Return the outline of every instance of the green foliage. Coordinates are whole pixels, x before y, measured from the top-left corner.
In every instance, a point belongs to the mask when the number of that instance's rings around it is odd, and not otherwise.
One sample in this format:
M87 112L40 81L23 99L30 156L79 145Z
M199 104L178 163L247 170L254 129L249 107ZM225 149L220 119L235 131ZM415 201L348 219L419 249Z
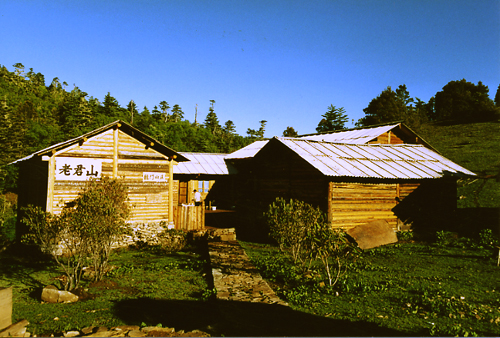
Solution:
M203 301L203 294L211 292L200 269L192 269L193 266L204 267L206 262L202 257L191 251L187 251L169 255L150 250L121 249L113 252L109 263L116 268L101 282L91 282L83 278L82 285L86 291L88 298L72 304L53 304L40 302L40 287L54 283L54 278L60 276L57 266L51 265L51 261L42 261L40 255L16 255L9 251L0 252L0 287L14 286L14 302L12 317L13 323L26 318L30 323L28 330L32 335L47 337L53 335L62 336L61 331L80 330L86 327L133 325L155 326L159 323L177 323L186 316L186 311L179 311L177 306L161 306L162 311L157 310L161 305L181 303L200 304L203 315L210 318L210 304ZM185 308L192 310L194 308L190 306Z
M309 269L315 260L319 260L329 285L333 286L348 269L347 259L355 250L353 245L348 240L342 230L332 230L326 221L324 213L318 208L313 207L305 202L292 199L288 202L281 198L277 198L275 202L270 205L266 215L270 229L270 235L279 245L281 251L286 254L290 254L293 263L301 269Z
M303 265L312 259L312 255L311 249L313 244L310 240L314 240L314 233L318 228L318 224L324 223L324 214L319 208L315 208L308 204L302 201L292 199L288 202L282 198L277 198L270 206L265 216L267 219L270 229L270 235L279 245L283 253L289 249L294 263Z
M498 179L500 164L500 124L495 122L485 122L456 125L449 125L445 126L434 124L429 124L422 126L419 131L420 135L437 149L445 157L479 175L479 177L462 179L458 180L457 202L458 208L500 208L500 183Z
M340 130L345 129L345 125L348 121L348 117L345 113L345 109L343 107L337 108L332 105L330 105L327 112L321 116L324 118L318 123L316 130L318 132L331 132Z
M398 241L412 241L414 236L413 231L407 230L405 231L398 231L397 234Z
M378 97L373 99L364 110L365 116L356 123L357 126L366 126L397 121L402 121L409 126L413 128L417 128L423 123L427 121L430 109L428 105L424 104L419 98L412 99L405 85L400 85L396 91L392 91L391 87L387 87ZM415 106L411 103L416 102Z
M392 335L403 336L488 336L497 335L500 318L500 298L498 286L500 271L496 266L496 259L485 257L481 249L468 247L443 247L413 241L411 242L385 246L363 251L355 262L349 263L349 270L334 286L322 285L319 278L306 278L298 273L297 278L281 279L272 279L265 276L274 274L268 271L263 275L274 287L278 295L288 301L292 309L347 322L346 325L377 325L378 327L396 330ZM281 259L279 264L273 264L273 259L278 260L277 249L269 246L259 246L242 243L252 261L261 262L263 257L268 257L266 266L270 269L285 271L294 267L290 260ZM373 334L367 331L359 334L364 337ZM470 242L478 242L471 238ZM256 264L260 270L262 265Z
M186 246L187 242L187 233L182 230L171 229L167 229L161 233L158 237L161 246L164 251L168 253L173 253L177 252L181 250Z
M28 206L25 210L25 218L21 221L28 226L29 232L24 238L24 242L37 244L43 252L49 253L63 269L67 278L64 286L64 290L71 290L79 286L84 267L88 262L93 266L94 280L101 280L106 271L112 244L116 242L120 236L127 232L125 221L129 213L129 207L127 203L127 189L117 180L105 177L101 180L89 180L72 205L67 207L58 215L53 215L44 211L39 207Z
M17 206L16 202L13 197L13 194L8 194L4 195L0 195L0 251L3 251L3 246L15 239L15 228L17 216Z
M285 137L297 137L298 135L297 131L292 127L288 126L285 131L284 130L282 136Z
M47 87L43 75L30 69L27 73L21 63L14 65L15 71L11 72L4 66L0 66L0 154L0 193L6 190L11 190L16 187L16 183L6 164L54 144L68 140L120 119L130 123L140 130L152 136L168 146L178 151L203 152L232 152L251 143L253 138L240 136L235 133L235 123L231 122L221 129L214 111L215 101L211 100L211 104L205 127L200 127L197 123L193 124L184 119L184 113L179 105L175 103L169 115L170 106L166 101L162 101L150 111L146 106L141 113L134 102L130 101L125 109L108 91L101 103L76 86L71 90L66 89L67 84L55 77Z
M435 94L435 112L437 120L450 120L458 122L479 122L497 120L500 116L500 110L488 96L489 89L479 81L477 85L463 79L459 81L451 81L443 87L442 91Z

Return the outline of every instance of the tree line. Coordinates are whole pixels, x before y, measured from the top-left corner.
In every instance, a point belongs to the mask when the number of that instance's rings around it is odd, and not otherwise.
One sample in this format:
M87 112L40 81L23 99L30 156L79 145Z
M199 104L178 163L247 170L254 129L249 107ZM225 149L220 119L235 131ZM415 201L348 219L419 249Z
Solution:
M355 123L356 127L363 127L397 121L402 121L411 128L418 129L423 124L431 122L456 123L467 123L493 121L500 120L500 84L493 101L489 96L489 89L480 80L477 85L464 79L456 81L450 81L426 103L418 98L412 98L405 84L401 85L394 91L390 86L384 90L363 109L365 115ZM349 121L344 108L340 108L330 105L316 128L316 132L327 132L345 129L345 124ZM294 130L291 126L292 132L287 128L287 134L293 134Z
M27 72L23 64L17 63L11 73L4 65L0 67L0 192L15 187L16 177L15 168L6 164L54 144L76 137L117 120L126 121L138 129L177 151L219 153L230 153L264 137L267 120L261 120L259 129L248 128L246 136L237 135L234 121L228 120L222 126L215 112L215 100L210 100L209 111L201 124L197 120L198 111L195 107L195 122L185 119L183 109L177 104L171 105L164 100L150 110L146 105L140 110L132 99L124 108L108 91L102 102L83 91L75 85L70 91L66 82L61 82L56 76L47 87L43 74L34 72L31 67ZM401 85L394 91L389 86L363 109L365 116L356 122L356 128L397 121L402 121L409 126L416 129L424 123L439 121L460 123L496 120L500 117L500 85L493 101L488 96L489 88L482 83L474 84L462 79L447 84L427 102L411 97L405 85ZM344 108L331 104L321 117L316 132L328 132L342 130L349 119ZM290 125L283 132L283 136L296 137L299 133Z
M83 91L75 85L72 89L67 89L68 85L55 77L47 87L43 74L34 72L31 67L27 72L23 64L17 62L12 73L4 65L0 67L0 192L15 187L16 177L15 168L6 164L57 143L74 138L117 120L121 120L131 124L138 129L177 151L217 153L230 153L264 137L266 121L261 121L259 130L248 129L247 136L237 135L235 123L230 120L221 125L215 112L215 100L210 100L210 107L205 119L201 124L195 119L194 123L185 119L183 109L177 104L170 106L167 101L162 101L151 109L145 106L140 110L132 99L124 108L108 91L102 102Z

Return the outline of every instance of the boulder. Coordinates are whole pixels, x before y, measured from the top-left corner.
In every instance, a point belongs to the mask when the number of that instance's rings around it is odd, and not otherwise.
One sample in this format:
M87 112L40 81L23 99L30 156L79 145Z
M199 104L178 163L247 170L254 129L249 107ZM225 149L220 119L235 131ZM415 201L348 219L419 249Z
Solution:
M378 220L365 224L359 225L346 231L346 233L350 236L357 242L359 247L364 250L384 245L398 242L397 236L393 228L390 227L386 220Z
M43 289L41 297L43 301L50 303L70 303L78 301L78 296L77 296L72 293L68 291L64 291L58 290L55 286L51 285L49 285Z

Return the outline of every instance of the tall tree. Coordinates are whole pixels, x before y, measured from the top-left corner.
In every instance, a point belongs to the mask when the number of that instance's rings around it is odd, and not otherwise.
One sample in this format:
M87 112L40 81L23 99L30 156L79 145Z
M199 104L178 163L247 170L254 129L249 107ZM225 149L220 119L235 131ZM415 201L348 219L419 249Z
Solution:
M214 110L215 100L210 100L210 104L209 111L205 119L205 123L204 124L206 129L208 129L211 133L215 135L221 128L219 121L216 114Z
M492 120L498 118L499 114L499 109L489 97L488 93L490 89L479 81L477 85L463 79L459 81L451 81L443 87L442 91L435 94L435 109L438 120L449 120L459 122L475 122Z
M298 135L297 131L292 127L288 126L284 132L283 130L283 137L297 137Z
M177 122L181 121L184 117L184 113L181 108L178 104L175 104L172 108L170 118L169 116L169 121L173 122Z
M248 128L247 131L247 133L251 139L253 139L262 140L264 137L265 129L267 121L265 120L261 120L260 122L259 120L260 126L261 127L257 130L252 129Z
M498 107L500 107L500 85L499 85L496 92L494 100L495 105Z
M345 125L348 121L348 118L343 107L337 108L331 104L328 108L327 112L321 116L324 118L319 122L316 132L330 132L345 129Z
M161 119L164 123L165 122L169 121L169 115L168 111L170 108L169 104L165 101L161 101L159 104L161 111Z
M139 113L137 109L137 106L133 100L132 100L128 103L127 108L128 113L129 111L130 124L133 125L135 120L137 123L137 119L139 115Z
M413 106L414 99L410 95L405 84L398 87L394 92L390 86L385 89L378 97L373 99L365 109L363 109L365 116L356 122L356 126L366 126L399 121L402 121L411 127L419 127L421 123L427 120L428 108L427 106L423 106L421 101L417 97L418 108Z

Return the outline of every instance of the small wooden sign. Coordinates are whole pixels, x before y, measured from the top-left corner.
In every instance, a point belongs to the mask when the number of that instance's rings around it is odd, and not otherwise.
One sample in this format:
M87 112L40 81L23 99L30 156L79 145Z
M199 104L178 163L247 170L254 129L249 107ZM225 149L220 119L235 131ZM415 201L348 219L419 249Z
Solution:
M166 174L165 172L143 172L143 182L165 182L167 181Z

